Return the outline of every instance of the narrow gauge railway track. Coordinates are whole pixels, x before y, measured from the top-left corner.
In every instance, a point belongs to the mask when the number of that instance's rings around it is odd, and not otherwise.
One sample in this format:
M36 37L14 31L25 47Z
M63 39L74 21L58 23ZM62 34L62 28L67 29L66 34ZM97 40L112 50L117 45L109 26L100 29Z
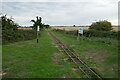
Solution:
M75 53L71 50L62 42L50 31L48 31L48 32L55 41L56 43L63 51L64 52L67 54L72 61L72 62L76 64L76 66L79 70L81 72L85 75L87 79L92 80L103 80L95 71L88 66L87 67L86 63L83 62Z

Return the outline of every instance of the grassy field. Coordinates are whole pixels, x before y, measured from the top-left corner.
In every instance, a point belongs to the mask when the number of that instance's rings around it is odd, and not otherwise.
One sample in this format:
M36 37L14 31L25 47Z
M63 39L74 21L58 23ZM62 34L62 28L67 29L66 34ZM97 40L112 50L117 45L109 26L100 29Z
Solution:
M118 71L117 73L118 69L118 40L114 39L106 38L97 38L93 37L89 38L83 37L82 39L80 36L80 41L79 39L78 41L76 36L66 35L68 34L62 34L58 32L54 32L55 35L56 33L56 37L57 36L72 49L75 50L76 54L85 62L92 68L96 70L103 78L117 78L118 76Z
M72 68L75 66L71 63L63 60L68 57L67 56L59 50L53 42L53 41L48 33L44 31L45 32L42 32L40 37L39 39L39 43L37 46L36 41L37 40L32 40L17 42L6 45L3 45L3 50L2 54L3 60L3 78L62 78L66 77L79 78L81 74L72 70Z

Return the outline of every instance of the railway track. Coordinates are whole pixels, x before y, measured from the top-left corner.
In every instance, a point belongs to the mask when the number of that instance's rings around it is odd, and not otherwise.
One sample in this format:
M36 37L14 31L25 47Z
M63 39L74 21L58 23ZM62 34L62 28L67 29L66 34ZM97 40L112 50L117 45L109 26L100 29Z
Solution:
M78 68L80 72L82 72L84 75L86 79L91 80L104 80L99 76L101 75L99 75L92 69L88 66L87 66L85 62L84 62L71 50L62 42L50 31L48 31L48 32L55 41L57 45L58 45L61 50L64 50L62 51L68 55L66 56L70 56L69 57L76 66L76 68Z

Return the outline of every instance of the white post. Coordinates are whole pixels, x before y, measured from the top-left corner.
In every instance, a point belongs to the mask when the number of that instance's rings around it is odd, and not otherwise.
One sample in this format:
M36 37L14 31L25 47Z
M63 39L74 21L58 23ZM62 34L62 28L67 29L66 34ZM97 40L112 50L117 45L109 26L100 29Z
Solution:
M39 26L37 26L37 31L39 31Z
M39 26L37 26L37 42L38 44L38 40L39 32Z

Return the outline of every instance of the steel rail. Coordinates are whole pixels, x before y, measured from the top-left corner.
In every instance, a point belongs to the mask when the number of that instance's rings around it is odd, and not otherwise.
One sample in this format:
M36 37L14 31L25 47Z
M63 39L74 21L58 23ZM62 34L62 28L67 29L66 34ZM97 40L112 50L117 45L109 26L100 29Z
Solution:
M74 52L73 53L70 49L66 48L75 56L76 56L76 58L84 65L86 66L84 67L86 67L95 75L101 80L103 79L97 74L89 67L86 65L87 64L82 61L81 60L79 57L77 57Z
M53 38L54 36L54 38L57 43L58 45L59 43L59 48L60 46L63 50L71 59L75 64L78 64L77 61L75 61L71 55L70 54L70 53L75 56L76 59L81 62L82 65L83 65L88 69L96 76L97 76L98 79L102 80L102 78L90 68L85 64L87 63L84 63L77 55L76 56L74 52L70 50L67 46L63 45L65 44L63 43L55 36L50 32L48 33L50 33ZM91 80L92 77L89 77L91 76L87 74L81 67L81 66L78 66L78 67L87 77L88 78ZM68 53L66 50L66 49L69 51ZM63 47L64 47L64 48L63 49Z
M64 48L60 46L64 51L71 59L76 65L77 63L70 55L65 49L66 48ZM86 78L90 78L90 76L88 74L87 75L83 69L82 71L82 69L79 65L79 69L88 77ZM57 43L57 40L56 41ZM61 44L60 43L60 45L61 45ZM91 80L92 79L90 79L90 80Z

